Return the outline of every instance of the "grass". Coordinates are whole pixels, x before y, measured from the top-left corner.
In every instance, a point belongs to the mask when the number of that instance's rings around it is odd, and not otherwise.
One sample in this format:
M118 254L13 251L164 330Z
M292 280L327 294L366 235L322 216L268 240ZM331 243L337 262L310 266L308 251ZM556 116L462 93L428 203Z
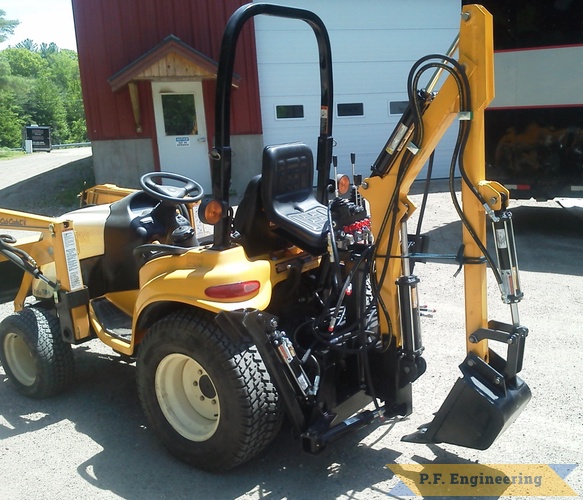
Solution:
M50 199L53 204L65 207L66 208L76 208L79 204L79 193L95 184L93 180L79 179L74 179L69 185L61 187Z
M66 174L57 179L52 180L50 176L47 176L47 184L51 185L51 189L38 200L41 212L45 210L52 211L52 215L59 214L72 209L78 208L79 204L78 194L85 189L94 185L94 181L93 165L91 160L87 159L78 161L66 167L61 167Z
M7 160L15 158L22 156L24 156L25 153L22 151L15 151L7 149L1 148L0 149L0 161L3 160Z

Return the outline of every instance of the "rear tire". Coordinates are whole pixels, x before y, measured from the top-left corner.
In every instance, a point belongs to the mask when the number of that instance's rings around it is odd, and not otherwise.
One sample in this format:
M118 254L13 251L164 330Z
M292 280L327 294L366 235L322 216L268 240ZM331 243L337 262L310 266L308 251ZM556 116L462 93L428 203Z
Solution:
M279 430L283 416L280 410L277 392L254 345L240 341L234 342L221 331L210 313L183 310L173 313L153 325L140 345L137 362L137 378L140 401L151 426L170 452L182 460L204 470L223 471L245 462L263 450L272 440Z
M56 395L66 389L72 381L74 374L74 359L71 345L63 341L60 330L60 325L58 319L45 310L37 308L27 308L5 318L0 324L0 360L7 375L19 393L32 398L44 398Z

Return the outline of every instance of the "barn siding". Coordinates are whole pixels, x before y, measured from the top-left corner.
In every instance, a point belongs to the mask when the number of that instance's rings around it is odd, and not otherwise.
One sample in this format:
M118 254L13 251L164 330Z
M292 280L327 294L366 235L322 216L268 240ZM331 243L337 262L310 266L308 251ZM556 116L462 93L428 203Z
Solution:
M81 77L89 138L94 141L121 139L155 138L155 130L150 87L148 82L139 84L143 132L136 133L127 87L114 94L107 79L157 45L169 34L174 34L186 43L214 60L218 59L223 29L229 17L245 1L237 0L209 1L173 0L72 0L77 37ZM233 94L232 127L233 134L261 134L261 123L254 35L251 27L246 27L241 36L234 70L243 77L238 88ZM213 116L214 110L214 82L205 83L205 110L208 118ZM212 123L208 123L209 137L213 132Z

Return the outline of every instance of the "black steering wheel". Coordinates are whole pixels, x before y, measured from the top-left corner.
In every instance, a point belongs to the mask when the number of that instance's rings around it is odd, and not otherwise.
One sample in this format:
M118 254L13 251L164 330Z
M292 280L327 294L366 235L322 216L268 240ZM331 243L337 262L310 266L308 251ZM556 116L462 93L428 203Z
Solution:
M140 177L140 187L147 193L163 202L176 203L180 204L197 202L202 198L204 194L202 186L190 178L175 173L167 172L149 172ZM181 184L179 186L165 185L159 184L164 179L177 181ZM159 180L156 183L154 177Z

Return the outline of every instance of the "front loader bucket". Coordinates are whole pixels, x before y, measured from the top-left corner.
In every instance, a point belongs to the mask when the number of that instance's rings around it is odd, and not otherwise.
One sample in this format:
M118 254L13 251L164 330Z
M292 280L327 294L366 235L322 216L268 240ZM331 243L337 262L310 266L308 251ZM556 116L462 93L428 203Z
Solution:
M421 443L448 443L481 450L487 449L506 428L514 421L531 398L531 393L528 385L516 376L511 380L506 380L502 374L476 355L470 353L460 367L464 376L457 381L431 423L419 428L417 432L403 437L402 441ZM496 354L490 351L490 356L501 360Z

